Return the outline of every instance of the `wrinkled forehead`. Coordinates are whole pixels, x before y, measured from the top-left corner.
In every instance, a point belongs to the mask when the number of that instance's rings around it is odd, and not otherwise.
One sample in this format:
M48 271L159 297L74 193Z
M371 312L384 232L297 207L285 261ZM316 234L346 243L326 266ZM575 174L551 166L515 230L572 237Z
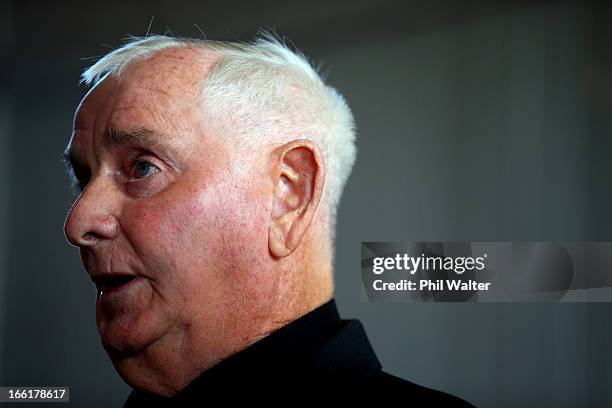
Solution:
M104 123L110 127L136 126L135 121L157 122L156 126L174 127L194 119L200 107L202 85L214 61L214 57L203 50L184 47L176 47L159 51L153 55L130 63L119 77L109 76L98 83L84 98L75 115L75 129L84 129L91 128L94 122Z

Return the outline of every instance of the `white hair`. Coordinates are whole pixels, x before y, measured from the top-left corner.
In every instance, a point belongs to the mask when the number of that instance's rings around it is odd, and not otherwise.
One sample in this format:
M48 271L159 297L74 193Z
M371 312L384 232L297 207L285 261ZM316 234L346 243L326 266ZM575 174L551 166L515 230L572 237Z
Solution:
M310 139L320 147L324 156L326 171L325 187L322 201L327 203L331 240L334 236L336 214L341 195L354 163L356 156L354 119L350 109L342 95L334 88L326 84L317 70L300 51L292 49L272 34L264 33L250 43L235 43L165 36L131 37L128 42L104 56L82 74L82 81L89 85L95 84L107 75L120 76L131 62L148 57L161 50L173 47L193 47L212 51L216 57L212 68L202 83L202 103L208 117L223 130L226 136L237 138L240 146L251 149L259 143L281 142L296 139Z

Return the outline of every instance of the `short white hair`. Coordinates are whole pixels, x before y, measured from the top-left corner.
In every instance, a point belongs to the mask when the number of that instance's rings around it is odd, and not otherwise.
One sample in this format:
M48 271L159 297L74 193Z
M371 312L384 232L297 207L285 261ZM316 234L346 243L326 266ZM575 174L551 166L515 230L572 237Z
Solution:
M320 147L324 156L326 171L325 187L322 201L327 204L332 241L335 234L336 213L343 189L350 174L356 157L355 126L353 115L345 99L336 89L325 83L319 72L300 51L293 49L273 34L264 32L251 43L237 43L165 36L130 37L126 43L104 56L83 72L81 81L91 86L108 75L120 76L131 62L149 57L161 50L174 47L191 47L212 51L216 57L212 68L202 83L202 103L208 117L223 130L226 136L237 138L239 145L250 149L259 143L281 142L296 139L310 139Z

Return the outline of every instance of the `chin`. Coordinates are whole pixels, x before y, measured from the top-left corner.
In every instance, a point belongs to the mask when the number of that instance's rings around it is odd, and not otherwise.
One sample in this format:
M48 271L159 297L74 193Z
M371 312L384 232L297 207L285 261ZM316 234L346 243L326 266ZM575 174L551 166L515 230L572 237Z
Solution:
M159 324L156 325L144 316L133 317L122 316L111 318L107 317L98 319L98 329L102 345L111 358L121 358L133 356L142 352L154 342L161 337L164 331Z
M149 345L164 335L168 330L171 319L167 319L168 315L166 310L161 310L156 302L151 288L147 280L142 279L130 284L122 290L110 292L105 298L104 295L98 296L96 303L96 317L97 325L103 347L112 356L131 355L139 353L146 349Z
M113 327L115 325L111 323L98 330L102 345L106 352L112 357L129 356L137 354L146 348L148 343L145 339L146 336L139 335L135 333Z

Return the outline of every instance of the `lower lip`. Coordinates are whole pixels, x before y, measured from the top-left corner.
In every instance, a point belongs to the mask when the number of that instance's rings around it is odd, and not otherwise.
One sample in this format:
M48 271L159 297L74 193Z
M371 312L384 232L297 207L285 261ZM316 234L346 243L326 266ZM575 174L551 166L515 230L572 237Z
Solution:
M114 317L128 313L133 313L139 309L144 303L143 297L146 292L142 291L145 287L146 278L140 277L135 277L134 279L122 285L106 291L102 290L98 292L97 302L104 312L103 314L108 318Z

